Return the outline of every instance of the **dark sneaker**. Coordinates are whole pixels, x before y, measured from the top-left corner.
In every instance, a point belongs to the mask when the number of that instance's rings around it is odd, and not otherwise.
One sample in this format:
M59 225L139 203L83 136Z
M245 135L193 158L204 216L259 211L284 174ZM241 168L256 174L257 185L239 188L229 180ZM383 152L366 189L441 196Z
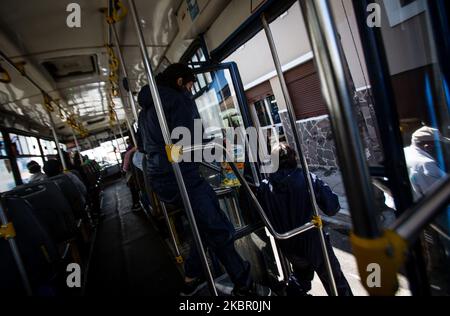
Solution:
M192 296L194 295L201 289L206 285L205 280L201 278L196 278L196 279L190 282L185 282L184 286L181 292L180 291L180 296Z
M235 288L232 293L232 296L255 297L268 296L272 296L272 292L270 288L259 284L254 282L250 287L247 287Z
M289 296L295 296L299 297L308 296L313 296L309 294L308 295L308 291L304 290L302 286L300 284L295 276L291 276L289 279L288 284L286 290L286 295Z

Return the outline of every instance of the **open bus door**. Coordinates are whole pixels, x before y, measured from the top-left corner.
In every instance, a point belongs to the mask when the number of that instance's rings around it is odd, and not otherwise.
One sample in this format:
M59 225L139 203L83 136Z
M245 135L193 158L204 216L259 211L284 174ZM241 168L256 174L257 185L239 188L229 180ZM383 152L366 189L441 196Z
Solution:
M201 169L205 176L214 187L221 203L221 207L229 217L236 230L236 245L241 254L252 264L252 270L255 278L262 283L270 283L272 287L276 287L280 281L288 277L288 267L276 245L275 240L264 225L247 195L234 173L226 164L216 164L217 169L205 167ZM193 97L200 115L205 133L207 138L222 138L224 131L235 131L235 136L241 131L245 133L246 129L255 126L250 114L246 96L237 65L233 62L216 64L200 63L191 64L197 79L193 89ZM257 147L244 145L240 148L236 148L235 154L246 157L246 164L237 164L240 172L251 185L258 187L262 176L260 170Z

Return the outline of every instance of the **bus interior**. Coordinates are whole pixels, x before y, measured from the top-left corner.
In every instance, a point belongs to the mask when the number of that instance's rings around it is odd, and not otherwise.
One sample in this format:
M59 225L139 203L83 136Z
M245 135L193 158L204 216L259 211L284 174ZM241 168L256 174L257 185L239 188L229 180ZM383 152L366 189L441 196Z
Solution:
M200 163L199 171L215 192L222 211L234 227L234 244L239 255L251 265L251 278L278 296L290 296L294 266L279 245L304 234L319 236L314 251L321 256L321 275L316 270L309 295L339 295L334 265L338 265L355 296L449 296L450 166L450 47L449 2L445 0L121 0L30 1L3 0L0 11L0 293L42 296L87 296L110 295L178 296L184 285L185 261L196 247L204 278L195 296L233 296L233 283L217 255L203 246L208 242L196 224L197 220L176 155L190 150L173 144L166 118L155 77L177 62L188 66L196 77L190 94L208 137L222 138L224 129L256 129L255 145L235 145L231 154L217 142L217 149L244 160ZM308 222L289 231L279 231L256 192L270 177L270 152L281 142L293 147L306 184L312 216ZM183 203L171 204L161 200L143 166L134 163L142 127L139 92L148 85ZM309 172L321 179L336 194L341 210L331 217L320 209ZM330 240L338 262L331 260L325 244ZM420 149L421 139L427 139L427 149Z

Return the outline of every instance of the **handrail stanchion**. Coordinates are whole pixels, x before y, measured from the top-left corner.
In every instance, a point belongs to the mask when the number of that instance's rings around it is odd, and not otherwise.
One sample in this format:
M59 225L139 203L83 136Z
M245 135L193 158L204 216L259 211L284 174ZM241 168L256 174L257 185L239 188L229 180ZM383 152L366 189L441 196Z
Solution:
M20 275L26 292L28 296L31 296L33 293L23 261L15 239L15 231L12 223L7 221L8 220L1 204L0 205L0 226L1 224L0 231L1 231L0 238L4 238L9 244ZM5 233L3 234L4 229Z
M79 144L78 140L76 136L76 134L73 128L71 128L72 134L74 139L75 145L77 149L78 152L81 153L81 148Z
M127 115L125 115L125 119L127 126L128 129L134 144L137 147L138 144L137 143L136 134L131 124Z
M372 186L360 135L353 110L352 95L346 77L341 49L336 30L336 26L328 0L299 0L309 37L316 60L318 70L322 85L322 90L329 112L335 138L337 150L353 223L353 230L351 237L353 252L357 260L359 273L364 287L372 295L394 295L398 288L398 272L405 259L405 254L407 250L407 242L394 231L381 229L374 202ZM375 263L382 267L380 281L382 285L378 287L371 286L365 282L369 276L369 266Z
M392 225L392 229L396 231L400 236L412 244L417 240L420 233L439 213L442 209L442 208L447 206L450 200L450 177L447 176L432 188L428 195L416 205L402 214L396 222Z
M123 178L123 173L122 168L120 168L121 164L120 163L120 158L119 160L117 151L119 151L119 156L120 154L120 145L117 138L116 134L113 127L111 125L111 130L114 137L115 142L117 147L115 151L114 151L118 166L119 166L120 170L120 173ZM114 149L114 144L111 140L112 145L113 143L113 147Z
M162 133L166 144L166 148L169 157L171 153L175 149L171 139L170 134L162 104L156 84L150 62L141 26L139 20L134 0L128 0L134 23L137 35L139 41L139 45L152 97L155 104L155 107ZM205 273L211 293L216 296L218 295L214 282L213 276L207 260L206 254L198 228L183 177L180 167L176 159L171 159L173 170L175 175L186 212L193 232L193 236L196 244Z
M127 92L129 101L135 121L138 122L138 110L132 93L131 88L130 82L124 59L120 45L120 43L115 23L114 21L113 23L111 23L112 34L114 38L117 48L116 50L119 61L124 78L126 80L128 87Z
M61 149L60 144L57 133L56 132L54 120L52 115L50 111L46 110L47 113L49 118L50 126L55 142L57 149L58 154L60 158L64 171L67 171L67 164L64 156Z
M317 203L311 178L307 161L303 153L301 145L301 137L297 126L295 113L283 72L281 64L270 27L264 15L262 15L261 19L263 27L265 31L267 39L280 83L287 108L288 115L298 155L300 160L307 184L307 187L315 218L320 218L319 208ZM338 295L327 248L323 227L319 225L318 230L320 238L321 246L328 275L331 287L331 291L334 296Z
M172 227L169 216L167 210L166 204L165 203L161 201L161 207L163 212L167 227L169 231L172 242L173 243L176 256L176 259L177 263L183 263L183 258L179 249L176 238L175 239L175 234Z
M122 141L126 148L125 136L124 138L124 136L120 121L119 122L119 118L116 111L114 111L116 119L116 123L118 127L120 135L122 139ZM126 112L125 115L126 117Z

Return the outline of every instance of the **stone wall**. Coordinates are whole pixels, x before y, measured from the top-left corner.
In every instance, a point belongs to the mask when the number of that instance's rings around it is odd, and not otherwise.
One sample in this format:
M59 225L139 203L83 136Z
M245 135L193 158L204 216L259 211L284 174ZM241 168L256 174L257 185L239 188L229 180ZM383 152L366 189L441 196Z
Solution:
M328 116L322 116L296 122L300 133L303 153L307 159L308 165L312 168L318 168L335 169L338 167L337 160L336 149L333 138L330 122ZM289 124L283 124L285 131L287 141L291 146L295 146L293 135ZM280 114L281 115L283 123L288 121L287 111Z
M317 117L302 120L297 122L297 126L300 132L303 152L309 164L312 169L327 169L332 170L339 169L335 143L334 140L330 121L328 115ZM363 144L365 148L365 152L368 163L375 164L382 160L382 152L377 138L376 121L369 90L365 90L360 92L355 92L355 114L357 115L358 123L363 140ZM291 146L295 146L293 135L290 126L287 112L280 113L287 141Z

